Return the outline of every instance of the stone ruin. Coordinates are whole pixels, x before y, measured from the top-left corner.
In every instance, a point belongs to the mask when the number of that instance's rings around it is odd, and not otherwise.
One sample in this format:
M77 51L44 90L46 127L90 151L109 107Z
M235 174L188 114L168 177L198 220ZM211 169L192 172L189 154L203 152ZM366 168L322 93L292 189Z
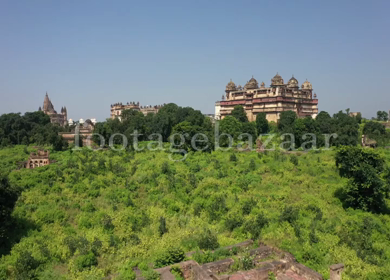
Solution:
M28 160L24 162L21 162L21 167L28 169L32 169L43 166L49 165L51 162L49 158L49 151L42 150L38 150L36 153L32 152Z
M231 272L231 268L235 261L233 258L229 258L201 265L192 260L182 262L174 265L180 267L184 280L266 280L271 279L270 275L274 275L276 280L324 280L323 276L309 268L297 262L292 254L261 244L258 248L249 250L249 254L253 257L254 267L252 270ZM170 270L173 265L154 270L160 274L160 280L175 280L175 277ZM341 280L341 273L344 267L341 263L330 267L330 280ZM231 251L234 247L241 248L249 248L253 247L253 241L249 240L241 243L223 248ZM137 280L143 279L138 269L134 269L137 275ZM196 252L191 252L186 254L188 258Z

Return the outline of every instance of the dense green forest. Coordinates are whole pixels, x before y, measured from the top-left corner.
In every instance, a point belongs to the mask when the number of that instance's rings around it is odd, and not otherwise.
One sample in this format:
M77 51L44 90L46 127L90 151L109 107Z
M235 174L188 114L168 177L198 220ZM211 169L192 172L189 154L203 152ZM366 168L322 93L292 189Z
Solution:
M267 122L262 114L254 123L248 122L240 107L236 108L231 116L219 122L220 131L232 134L235 142L240 133L245 132L255 135L271 132L279 134L292 132L296 137L308 132L318 135L319 147L324 144L323 133L337 133L339 137L331 140L331 150L319 150L290 152L279 149L262 153L240 152L233 148L226 152L213 150L213 126L209 119L192 109L169 104L167 108L154 115L144 116L133 111L125 112L123 121L111 120L97 124L95 131L101 133L107 140L116 131L126 134L137 128L142 135L140 146L147 146L151 133L162 133L165 142L175 132L194 134L201 131L210 135L210 147L201 152L193 151L187 139L184 148L188 153L185 161L170 161L169 143L164 143L165 150L149 151L134 151L131 147L119 152L108 149L96 151L85 148L75 151L65 146L53 135L62 129L51 124L41 113L11 114L0 116L0 139L3 147L0 151L0 248L1 252L0 279L101 279L107 275L117 279L134 279L133 267L138 266L147 280L157 278L149 266L159 267L183 259L185 252L196 250L212 250L251 238L293 253L298 261L329 277L328 269L331 264L344 263L346 268L342 279L390 279L390 222L388 206L390 179L389 165L390 151L380 148L374 150L358 148L362 132L377 138L381 147L387 144L387 132L373 122L367 122L340 112L332 116L323 111L315 118L298 119L292 112L284 112L278 124ZM51 150L51 159L56 163L35 169L17 169L17 162L27 159L35 144L44 145ZM43 138L38 138L38 130L45 132ZM205 254L213 260L219 255ZM38 116L31 119L28 114Z
M126 274L132 266L137 265L148 271L148 263L154 263L172 247L180 249L184 252L199 249L210 249L239 242L251 237L293 253L299 261L327 276L329 264L343 262L346 266L345 279L385 279L390 276L389 215L344 207L336 193L347 186L348 179L341 177L335 163L335 151L312 152L295 155L286 155L276 151L265 154L228 152L192 153L182 162L169 162L166 151L124 152L103 151L95 152L85 149L78 151L53 152L52 157L58 163L32 170L16 170L9 173L9 185L21 192L13 211L10 230L7 235L14 246L2 257L0 275L5 279L62 279L96 279L108 275ZM2 167L11 168L15 160L25 157L24 146L0 150ZM381 156L388 161L390 157L389 151L381 150ZM213 240L214 235L217 241L207 243L202 239Z

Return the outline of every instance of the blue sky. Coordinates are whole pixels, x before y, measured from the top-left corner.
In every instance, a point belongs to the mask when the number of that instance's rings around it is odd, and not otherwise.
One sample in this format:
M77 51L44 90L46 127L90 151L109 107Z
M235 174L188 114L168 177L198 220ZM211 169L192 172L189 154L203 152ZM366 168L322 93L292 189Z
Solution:
M62 106L67 106L69 118L97 118L100 122L109 116L110 104L117 102L138 101L145 106L173 102L183 106L190 106L207 113L214 113L214 102L220 99L231 77L236 84L244 85L252 76L268 85L271 79L278 71L286 82L293 74L301 84L306 78L312 83L319 100L319 109L332 113L349 108L353 111L361 111L364 117L373 117L378 110L389 110L390 40L390 1L209 1L42 1L22 1L0 0L0 113L35 111L42 104L46 90L58 112Z

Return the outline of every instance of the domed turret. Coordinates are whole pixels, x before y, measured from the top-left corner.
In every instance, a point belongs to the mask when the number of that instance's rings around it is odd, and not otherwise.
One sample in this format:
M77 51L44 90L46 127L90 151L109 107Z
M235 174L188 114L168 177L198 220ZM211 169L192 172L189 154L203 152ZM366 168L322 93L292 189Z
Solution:
M260 86L260 88L265 88L265 83L263 81Z
M236 91L237 89L237 88L234 82L230 79L230 81L226 86L226 92L231 91Z
M256 89L258 88L258 84L257 80L253 78L253 75L252 77L246 84L244 88L245 89Z
M297 79L293 76L292 77L288 82L287 85L288 88L299 88L299 84Z
M284 81L282 77L277 73L271 80L271 85L275 86L280 85L284 85Z
M306 78L306 80L302 85L302 89L307 89L312 90L312 85Z

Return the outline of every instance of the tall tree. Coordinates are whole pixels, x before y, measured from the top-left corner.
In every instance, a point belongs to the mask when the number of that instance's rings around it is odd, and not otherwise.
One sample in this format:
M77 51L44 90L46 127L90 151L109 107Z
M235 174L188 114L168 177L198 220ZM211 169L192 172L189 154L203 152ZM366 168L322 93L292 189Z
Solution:
M260 136L260 134L264 134L268 133L270 129L268 121L266 118L266 113L259 113L256 117L256 124L257 132Z
M231 113L231 115L241 122L248 122L248 119L245 111L243 106L239 105L235 106Z
M294 127L294 123L297 117L296 113L292 111L285 111L281 112L279 121L278 122L278 130L282 133L293 133Z
M334 124L332 133L336 133L338 137L333 140L334 145L338 146L341 145L349 145L354 146L359 143L358 135L359 137L359 126L356 119L354 117L350 116L340 110L338 113L333 115L333 122Z
M388 113L385 111L378 111L377 114L377 120L380 121L387 121L388 119Z

